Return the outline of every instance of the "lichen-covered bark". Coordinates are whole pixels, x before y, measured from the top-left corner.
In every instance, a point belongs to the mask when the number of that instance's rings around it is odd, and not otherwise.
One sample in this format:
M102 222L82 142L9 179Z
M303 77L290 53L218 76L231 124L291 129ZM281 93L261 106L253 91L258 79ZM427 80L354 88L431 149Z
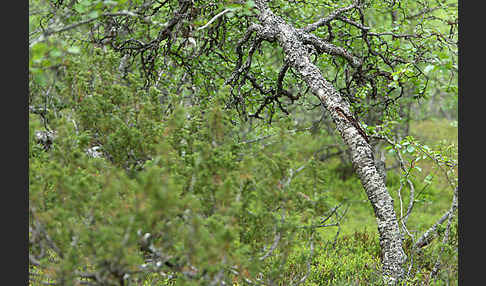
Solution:
M393 200L388 192L383 179L377 170L373 156L372 148L368 142L366 135L358 123L353 117L348 104L330 83L325 80L320 71L311 61L308 49L305 45L305 39L309 39L309 34L288 24L281 18L273 14L266 4L265 0L255 1L260 12L259 16L260 24L252 26L258 37L272 41L276 40L284 50L286 63L298 73L306 82L314 95L318 97L329 112L345 143L352 153L352 162L370 201L373 206L378 228L382 253L383 275L387 281L392 283L403 276L404 271L402 266L406 258L402 245L398 222L393 206ZM352 65L360 64L354 60L351 55L347 55ZM342 51L336 51L342 54Z

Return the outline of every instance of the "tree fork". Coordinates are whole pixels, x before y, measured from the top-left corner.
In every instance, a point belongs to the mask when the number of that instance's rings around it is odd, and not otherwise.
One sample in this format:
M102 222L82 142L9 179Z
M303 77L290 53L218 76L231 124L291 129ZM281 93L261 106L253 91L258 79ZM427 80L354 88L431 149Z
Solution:
M283 49L285 54L285 62L299 74L307 84L314 95L318 97L324 106L329 112L340 134L351 153L353 166L360 180L373 207L377 223L382 256L382 268L384 280L390 284L396 283L404 277L403 263L407 259L402 246L402 240L392 198L388 192L384 181L375 164L372 148L369 143L366 134L352 115L349 105L329 82L325 80L320 71L312 62L308 50L302 39L310 36L305 30L295 28L287 23L281 18L272 13L265 0L256 0L256 7L259 12L260 25L255 24L250 28L255 30L258 37L270 41L277 41Z

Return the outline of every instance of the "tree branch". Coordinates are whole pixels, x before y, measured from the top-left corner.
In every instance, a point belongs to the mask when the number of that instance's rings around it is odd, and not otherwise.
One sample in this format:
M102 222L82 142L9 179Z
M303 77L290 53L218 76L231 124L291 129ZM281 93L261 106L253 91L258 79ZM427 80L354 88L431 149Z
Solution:
M120 11L118 12L104 13L98 16L82 21L57 29L49 29L45 30L43 34L29 44L29 48L36 44L47 39L49 37L54 34L60 33L77 28L77 27L88 24L100 18L105 17L127 16L136 17L141 17L141 16L133 12L129 11Z
M345 59L355 68L361 66L361 60L353 55L345 49L327 42L310 33L303 33L301 36L304 44L310 44L316 48L319 53L326 53L331 55L343 57Z
M199 27L198 29L197 27L197 31L199 31L206 28L207 27L216 20L228 12L229 12L233 9L226 9L216 15L209 21L203 26Z
M323 18L314 23L310 24L303 29L306 32L311 32L322 26L326 25L331 21L335 19L340 15L345 12L357 7L359 3L359 1L355 1L352 5L338 9L334 11L326 17Z
M456 187L453 198L452 202L451 207L440 219L421 236L414 245L414 248L421 248L429 244L433 239L437 233L438 226L440 225L450 217L453 216L457 208L457 202L458 188Z

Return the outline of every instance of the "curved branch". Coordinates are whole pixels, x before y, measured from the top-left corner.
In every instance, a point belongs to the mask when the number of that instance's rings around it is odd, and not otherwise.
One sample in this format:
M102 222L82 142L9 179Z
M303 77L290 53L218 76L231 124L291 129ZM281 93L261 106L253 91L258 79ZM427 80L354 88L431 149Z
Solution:
M306 33L301 35L302 40L304 44L310 44L316 48L319 53L326 53L331 55L343 57L345 59L355 68L361 66L361 60L357 57L353 55L345 49L341 47L334 45L323 40L312 34Z
M207 27L216 20L228 12L232 11L230 10L232 9L226 9L216 15L209 21L203 26L202 26L198 28L197 27L197 31L199 31L206 28Z
M311 32L322 26L326 25L330 22L335 19L343 13L352 9L358 7L359 1L355 1L352 5L338 9L334 11L329 15L328 16L321 19L314 23L310 24L303 29L306 32Z

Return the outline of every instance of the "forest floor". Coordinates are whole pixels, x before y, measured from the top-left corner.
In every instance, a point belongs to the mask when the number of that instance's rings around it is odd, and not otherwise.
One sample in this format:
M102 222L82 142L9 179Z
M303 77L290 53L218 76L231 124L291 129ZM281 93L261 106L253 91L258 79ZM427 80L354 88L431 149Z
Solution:
M320 230L321 238L315 259L311 278L305 285L354 285L375 284L378 279L374 269L379 261L379 248L376 221L370 204L357 177L353 175L344 181L337 176L335 181L330 183L331 189L330 194L338 201L344 201L348 203L349 208L341 225L335 248L330 246L336 236L337 228L325 228ZM423 171L414 175L411 179L415 187L415 204L407 224L409 231L416 239L431 226L450 208L453 194L445 176L430 160L424 160L417 163ZM457 122L453 122L443 119L435 119L410 123L410 134L421 143L427 145L434 150L448 147L457 150L458 142L458 135ZM442 271L439 280L429 285L457 285L457 256L449 255L445 260L442 266L447 271ZM387 187L394 200L396 212L399 217L401 212L398 190L400 186L400 169L396 168L387 172ZM414 268L419 264L430 264L430 269L435 262L431 257L439 251L437 245L429 246L422 256L417 256ZM428 285L433 282L428 280L428 273L416 273L411 285ZM407 186L402 189L401 194L403 201L403 213L406 212L409 200L410 188ZM424 184L424 178L429 174L433 176L430 184ZM388 155L387 163L393 164L392 155ZM406 248L412 241L405 241ZM339 165L337 158L333 164ZM321 284L324 279L329 284Z
M439 218L449 209L452 197L452 191L444 175L435 166L433 162L427 160L417 163L423 170L412 180L415 184L416 201L416 206L410 217L409 222L411 229L423 230L434 223ZM341 185L335 192L339 198L346 198L350 200L352 206L349 210L346 221L342 226L342 234L351 234L357 231L369 231L376 232L376 225L374 215L357 177L353 176L349 181L340 182L336 182L337 186ZM442 146L454 144L457 148L458 140L457 127L454 127L452 122L441 119L416 122L412 122L411 127L411 135L416 138L420 142L429 146L433 149ZM399 212L397 192L400 184L400 179L399 168L387 171L387 186L395 201L396 209ZM424 185L423 180L428 174L433 174L432 183L419 194ZM401 191L406 209L408 202L409 188L408 187ZM387 163L393 162L390 154Z
M318 235L314 239L313 259L309 260L309 242L303 239L288 260L288 267L284 274L286 281L297 281L302 279L302 273L306 273L310 264L305 282L301 284L310 286L323 285L381 285L380 264L380 249L375 218L370 204L358 178L354 174L345 179L339 175L340 160L329 161L326 165L337 173L326 184L326 193L331 201L344 203L343 209L347 207L347 212L341 222L338 235L336 226L318 229ZM417 238L440 218L451 207L452 191L441 171L429 160L418 161L422 171L410 179L415 185L415 204L407 225L411 234ZM456 226L453 226L452 250L443 255L437 240L418 254L409 253L412 242L408 237L405 241L405 250L408 256L413 258L413 262L407 261L406 268L412 271L407 285L457 285L458 264L457 259L457 241ZM457 150L458 140L457 123L440 119L412 122L410 127L411 135L421 143L426 144L433 150L449 147ZM396 212L400 217L401 211L398 195L401 173L399 167L387 172L387 187L394 199ZM441 270L436 280L432 281L428 277L437 260L437 256L441 258ZM167 282L161 282L157 276L147 277L146 285L175 285ZM404 187L401 192L403 200L403 212L408 206L409 187ZM424 178L430 174L434 174L430 184L424 183ZM388 153L387 164L394 164L392 155Z

